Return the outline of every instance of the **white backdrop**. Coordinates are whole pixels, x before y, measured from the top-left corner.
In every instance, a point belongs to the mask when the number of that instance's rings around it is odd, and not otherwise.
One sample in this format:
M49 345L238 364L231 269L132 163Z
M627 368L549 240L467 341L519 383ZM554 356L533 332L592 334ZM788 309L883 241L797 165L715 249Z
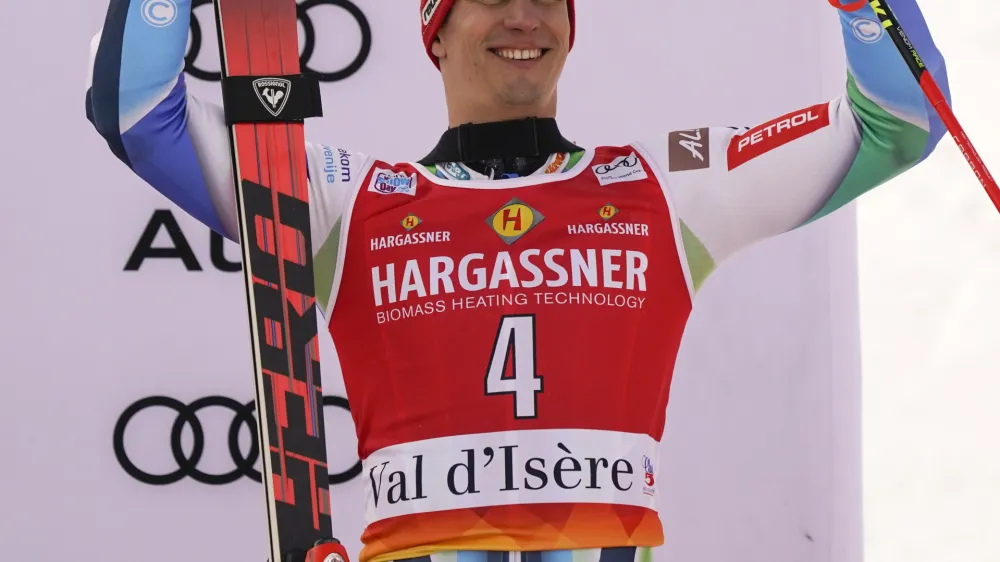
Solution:
M1000 219L952 140L945 138L925 164L861 199L858 210L864 385L864 478L866 557L871 562L938 562L944 560L994 562L1000 559L1000 452L996 442L1000 419L1000 345ZM996 178L1000 178L1000 81L994 73L1000 53L1000 4L994 0L918 0L937 43L946 58L955 112ZM957 6L976 17L954 18Z
M258 560L265 556L263 504L259 486L245 477L226 485L206 485L187 478L162 487L141 483L124 472L112 447L112 432L124 409L142 398L161 394L186 402L218 394L244 403L252 397L242 279L212 267L209 233L142 183L117 161L84 118L83 87L89 41L104 19L107 0L53 0L3 5L0 38L12 84L0 90L7 111L1 159L7 179L0 214L2 364L6 383L0 399L4 453L0 484L5 514L0 543L19 559L143 560L149 562ZM664 491L661 507L668 541L658 559L679 561L860 562L862 558L858 298L853 208L800 231L756 246L723 266L702 290L680 354L662 456ZM580 144L616 143L667 130L708 125L749 125L839 94L845 79L837 16L824 1L771 0L767 11L752 2L695 3L678 0L581 1L577 42L561 86L561 129ZM440 79L420 48L415 1L354 0L370 21L374 40L370 58L357 75L324 87L326 119L307 126L307 136L391 159L419 158L433 145L446 123ZM176 469L169 447L173 411L152 408L133 418L124 437L124 450L138 467L153 474ZM149 219L158 208L172 211L203 270L190 272L179 259L147 259L138 271L122 271ZM344 11L322 6L309 10L317 32L315 68L333 69L347 63L360 37L357 26ZM206 451L197 468L216 475L234 469L226 441L233 413L212 407L201 413ZM363 506L361 480L332 487L336 532L357 554ZM327 408L332 470L344 471L356 463L354 430L345 411ZM197 65L217 69L210 8L196 10L206 37ZM331 343L323 338L326 394L343 395ZM217 99L217 84L189 80L194 92ZM164 231L155 244L173 245ZM226 245L228 259L238 259L234 246Z

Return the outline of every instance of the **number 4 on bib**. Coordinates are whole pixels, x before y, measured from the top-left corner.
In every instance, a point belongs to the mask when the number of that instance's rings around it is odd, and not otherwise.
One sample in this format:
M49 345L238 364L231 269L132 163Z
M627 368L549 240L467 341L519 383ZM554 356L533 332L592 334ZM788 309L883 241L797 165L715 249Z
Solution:
M485 392L486 396L510 394L514 396L514 418L519 419L532 419L537 417L537 395L543 391L543 379L536 371L535 317L531 315L502 316L489 362L485 383ZM512 372L508 376L508 364Z

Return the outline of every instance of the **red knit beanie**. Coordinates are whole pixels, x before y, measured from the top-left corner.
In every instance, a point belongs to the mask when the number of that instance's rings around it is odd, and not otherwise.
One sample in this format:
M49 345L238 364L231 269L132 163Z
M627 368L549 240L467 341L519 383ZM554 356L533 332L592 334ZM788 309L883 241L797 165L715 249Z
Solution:
M432 52L431 47L440 28L454 4L456 0L421 0L422 37L428 55L434 64L440 68L437 57ZM570 35L570 50L573 45L575 37L575 19L574 0L567 0L571 28Z

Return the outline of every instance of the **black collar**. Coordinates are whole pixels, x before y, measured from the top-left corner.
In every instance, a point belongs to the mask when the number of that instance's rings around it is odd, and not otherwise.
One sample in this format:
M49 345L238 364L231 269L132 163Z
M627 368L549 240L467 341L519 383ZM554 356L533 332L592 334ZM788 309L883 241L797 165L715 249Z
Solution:
M461 162L465 163L496 159L545 157L557 153L582 151L582 149L564 138L561 134L554 118L529 118L518 120L462 125L447 130L431 153L418 162L428 165L450 162Z

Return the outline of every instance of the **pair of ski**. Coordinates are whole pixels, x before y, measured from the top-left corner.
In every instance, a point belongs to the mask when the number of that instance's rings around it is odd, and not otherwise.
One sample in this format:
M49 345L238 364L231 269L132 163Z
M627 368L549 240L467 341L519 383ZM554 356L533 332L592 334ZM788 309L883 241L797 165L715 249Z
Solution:
M258 430L266 504L271 562L306 562L307 553L317 544L321 545L310 553L308 562L347 562L347 552L332 537L312 253L303 119L321 115L318 83L300 74L296 0L214 0L223 74L223 101L229 133L237 197L241 248L251 333Z

